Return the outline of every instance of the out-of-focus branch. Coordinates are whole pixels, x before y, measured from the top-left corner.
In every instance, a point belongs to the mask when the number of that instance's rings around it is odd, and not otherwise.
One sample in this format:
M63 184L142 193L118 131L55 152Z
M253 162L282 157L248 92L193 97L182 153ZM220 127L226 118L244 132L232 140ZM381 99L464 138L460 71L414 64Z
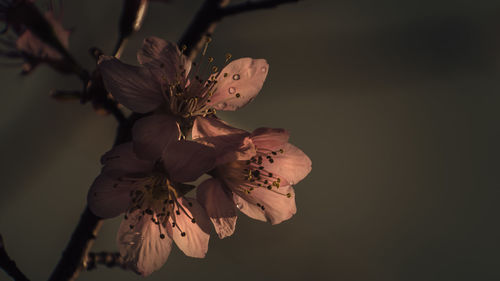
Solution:
M244 3L232 5L225 8L221 11L223 17L227 16L236 15L241 13L253 11L257 10L275 8L283 4L297 2L300 0L262 0L260 1L248 1Z
M96 267L99 265L104 265L109 268L115 267L119 267L123 269L127 269L127 265L124 262L119 252L100 252L96 253L92 252L88 254L84 267L88 271L98 268Z
M206 0L198 12L188 28L181 38L178 43L179 47L184 45L187 47L185 54L192 60L202 48L204 44L214 31L217 23L225 17L262 9L274 8L282 4L297 2L300 0L272 0L250 1L239 4L229 5L230 0Z
M49 281L72 280L76 279L84 265L84 259L88 254L93 244L97 234L102 224L102 219L93 214L88 207L86 207L75 230L72 235L70 240L58 264L49 279Z
M221 9L229 4L230 0L206 0L187 29L178 42L178 46L186 46L185 54L190 58L193 59L213 32L219 20L221 19L220 14Z
M2 237L0 234L0 268L1 268L16 281L29 281L29 280L20 270L17 266L15 262L9 257L6 251L4 242Z
M148 4L148 0L124 0L123 5L123 10L121 16L119 27L119 37L115 47L114 54L115 57L120 57L124 49L126 42L131 35L135 32L139 30L141 26L145 16Z

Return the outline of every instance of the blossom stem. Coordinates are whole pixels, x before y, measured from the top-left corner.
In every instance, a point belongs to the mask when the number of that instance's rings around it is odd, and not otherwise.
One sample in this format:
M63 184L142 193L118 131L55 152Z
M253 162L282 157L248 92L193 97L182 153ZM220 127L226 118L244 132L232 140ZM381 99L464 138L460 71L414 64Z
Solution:
M29 281L29 280L21 271L17 266L15 262L9 257L6 251L4 242L2 237L0 234L0 268L1 268L16 281Z

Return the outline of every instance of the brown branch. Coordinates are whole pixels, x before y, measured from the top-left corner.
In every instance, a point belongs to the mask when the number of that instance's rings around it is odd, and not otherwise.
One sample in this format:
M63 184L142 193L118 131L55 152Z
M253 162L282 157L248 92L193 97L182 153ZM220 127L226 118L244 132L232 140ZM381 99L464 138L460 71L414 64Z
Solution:
M187 46L185 53L190 59L194 59L201 48L214 31L218 21L222 18L220 13L221 9L229 4L230 0L206 0L187 29L178 42L178 46Z
M72 235L70 240L58 264L49 279L49 281L70 280L75 280L82 269L85 261L83 258L87 256L99 230L102 225L102 219L96 216L86 207L75 230Z
M109 268L115 267L119 267L123 269L127 269L128 268L121 257L119 252L113 252L115 253L107 252L102 252L96 253L92 252L88 254L85 265L85 269L88 271L96 269L98 265L104 265Z
M242 13L247 12L264 9L269 9L278 7L280 5L294 2L298 2L300 0L263 0L259 1L248 1L244 3L237 4L229 6L225 8L221 11L223 17L235 15Z
M1 268L16 281L29 281L29 280L20 270L17 266L15 262L9 257L6 251L4 242L2 237L0 234L0 268Z

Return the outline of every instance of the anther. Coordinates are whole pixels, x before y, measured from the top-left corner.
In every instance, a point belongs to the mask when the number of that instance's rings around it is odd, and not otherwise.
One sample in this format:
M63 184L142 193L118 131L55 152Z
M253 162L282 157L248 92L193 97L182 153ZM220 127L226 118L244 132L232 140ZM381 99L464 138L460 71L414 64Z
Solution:
M193 223L196 223L196 220L194 218L190 221Z
M160 238L163 239L165 238L165 235L164 234L160 234Z
M181 232L181 236L183 237L187 235L186 234L185 232Z

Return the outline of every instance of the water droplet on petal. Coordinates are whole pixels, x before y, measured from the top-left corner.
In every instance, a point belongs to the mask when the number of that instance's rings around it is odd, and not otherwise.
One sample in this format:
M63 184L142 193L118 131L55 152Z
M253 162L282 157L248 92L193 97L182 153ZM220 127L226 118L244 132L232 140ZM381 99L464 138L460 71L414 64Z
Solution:
M234 79L232 80L239 80L240 79L240 75L238 74L234 74L232 78Z
M229 94L234 94L236 91L235 87L230 87L228 90Z
M261 70L262 72L266 72L267 71L267 67L262 67Z
M241 210L243 208L243 204L242 203L238 203L237 202L236 207Z

